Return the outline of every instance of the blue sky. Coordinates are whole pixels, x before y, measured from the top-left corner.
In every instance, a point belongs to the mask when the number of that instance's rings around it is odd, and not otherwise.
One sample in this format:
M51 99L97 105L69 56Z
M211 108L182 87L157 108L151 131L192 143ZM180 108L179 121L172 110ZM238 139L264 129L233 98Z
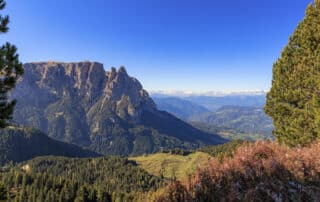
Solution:
M268 90L271 84L272 72L272 66L297 25L303 18L306 7L311 0L182 0L43 0L7 0L7 9L3 12L10 15L11 21L9 34L0 36L0 42L9 41L18 46L20 58L23 62L55 60L60 61L79 61L88 60L102 62L107 70L112 66L124 65L130 75L136 76L147 90L187 90L197 92L221 90Z

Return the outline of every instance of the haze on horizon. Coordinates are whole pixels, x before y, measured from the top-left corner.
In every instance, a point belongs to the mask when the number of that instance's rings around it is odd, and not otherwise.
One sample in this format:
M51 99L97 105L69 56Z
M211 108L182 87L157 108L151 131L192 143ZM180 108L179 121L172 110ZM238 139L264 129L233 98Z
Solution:
M7 2L7 8L5 12L9 14L11 19L9 34L0 36L0 41L9 41L17 46L20 58L24 62L53 60L60 61L81 61L86 60L102 62L107 70L112 66L118 67L123 64L130 74L140 80L145 89L152 91L183 91L196 92L219 91L245 91L268 90L271 84L272 65L280 55L282 48L287 44L288 38L303 17L307 6L313 0L242 0L219 1L201 0L197 1L187 0L139 0L134 2L129 0L96 0L88 1L80 0L76 2L69 0L31 0L27 1L11 0Z

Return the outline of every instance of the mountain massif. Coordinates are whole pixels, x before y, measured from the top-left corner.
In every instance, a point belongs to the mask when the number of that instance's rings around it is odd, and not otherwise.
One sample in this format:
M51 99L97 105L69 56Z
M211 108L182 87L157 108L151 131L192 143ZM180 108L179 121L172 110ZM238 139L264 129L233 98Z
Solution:
M65 63L57 62L24 63L25 72L12 93L12 97L18 100L14 114L14 123L37 128L54 139L88 148L96 152L106 155L114 154L119 155L127 155L149 153L155 152L163 148L172 148L177 147L190 149L209 144L218 144L227 141L218 136L205 133L197 129L166 112L158 110L155 104L138 80L128 75L124 67L117 69L113 68L109 71L105 71L102 64L95 62Z

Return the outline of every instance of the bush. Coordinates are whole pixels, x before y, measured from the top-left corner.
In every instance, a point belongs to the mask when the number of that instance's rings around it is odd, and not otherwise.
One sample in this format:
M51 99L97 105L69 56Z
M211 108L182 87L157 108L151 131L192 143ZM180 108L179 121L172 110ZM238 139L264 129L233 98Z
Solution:
M258 143L249 144L239 147L235 152L232 158L227 158L222 162L216 159L211 159L208 167L198 171L198 173L187 182L181 182L183 186L178 186L173 183L158 197L157 201L174 201L177 194L168 194L177 192L185 196L184 201L277 201L315 201L320 198L320 143L315 143L307 147L293 149L286 146L270 142L256 142Z

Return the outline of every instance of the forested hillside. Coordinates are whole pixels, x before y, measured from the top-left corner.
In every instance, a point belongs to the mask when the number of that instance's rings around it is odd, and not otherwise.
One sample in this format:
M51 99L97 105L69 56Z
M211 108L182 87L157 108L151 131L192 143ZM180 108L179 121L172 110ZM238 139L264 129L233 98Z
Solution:
M0 165L10 162L19 162L23 161L39 156L51 155L55 156L78 157L96 157L99 155L89 150L85 150L78 146L54 140L50 138L46 135L35 129L30 128L9 127L9 128L0 130Z
M93 202L100 201L130 201L134 199L138 199L140 193L153 190L153 191L165 184L164 179L149 174L144 170L138 167L135 163L124 158L115 157L103 158L79 159L56 157L39 157L13 167L5 168L0 174L0 194L5 193L1 197L7 200L17 201L21 202L28 201L46 201L50 202L59 201L89 201Z

